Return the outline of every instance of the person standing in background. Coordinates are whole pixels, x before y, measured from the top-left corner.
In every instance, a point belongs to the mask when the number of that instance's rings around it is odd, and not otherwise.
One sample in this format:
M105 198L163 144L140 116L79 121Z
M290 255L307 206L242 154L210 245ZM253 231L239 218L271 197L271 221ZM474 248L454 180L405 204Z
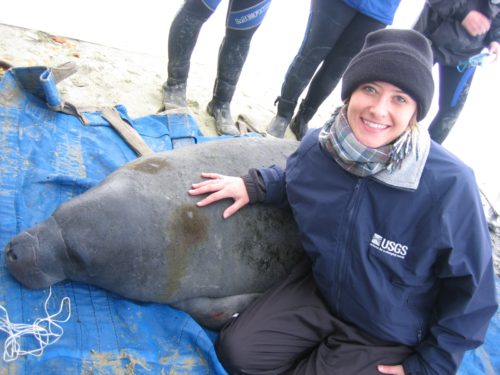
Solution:
M335 88L352 57L361 49L366 36L369 32L381 29L392 22L401 0L311 0L309 19L302 44L297 54L288 69L281 89L281 93L276 100L277 108L277 113L266 129L268 133L276 137L283 138L288 125L299 141L307 131L308 123L321 105ZM298 99L308 84L311 85L294 118L292 119ZM316 71L321 64L320 70Z
M421 14L415 25L414 29L422 33L431 40L434 57L434 62L438 64L439 70L439 109L429 126L429 133L434 141L441 143L445 140L458 118L465 104L475 71L475 66L466 67L470 58L480 53L486 47L497 61L500 56L500 0L427 0ZM466 65L464 69L459 69L462 64Z
M220 46L218 58L217 75L214 85L212 100L208 103L207 110L208 114L215 118L216 133L221 134L239 135L239 132L231 116L230 105L236 86L249 51L251 39L263 20L272 0L229 0L226 22L226 33ZM214 12L221 0L186 0L172 22L169 33L168 46L168 79L163 85L163 100L164 108L167 109L187 106L186 91L191 56L196 44L202 26Z

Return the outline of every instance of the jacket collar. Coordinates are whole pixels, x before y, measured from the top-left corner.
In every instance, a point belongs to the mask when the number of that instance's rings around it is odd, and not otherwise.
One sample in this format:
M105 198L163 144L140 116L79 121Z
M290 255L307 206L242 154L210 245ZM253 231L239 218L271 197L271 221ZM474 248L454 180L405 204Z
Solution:
M429 154L431 141L430 138L429 133L418 126L416 130L412 132L414 138L414 146L409 154L403 160L399 169L394 170L391 172L384 170L374 175L373 178L387 185L399 188L413 190L417 190L427 159Z

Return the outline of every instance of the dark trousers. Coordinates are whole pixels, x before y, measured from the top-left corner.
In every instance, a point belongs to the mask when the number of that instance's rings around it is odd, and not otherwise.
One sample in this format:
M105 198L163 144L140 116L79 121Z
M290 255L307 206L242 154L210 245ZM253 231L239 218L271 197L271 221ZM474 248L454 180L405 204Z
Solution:
M375 367L379 364L400 364L413 351L406 346L388 343L374 337L354 326L346 323L332 315L319 293L311 273L311 266L308 259L304 259L292 272L287 279L267 292L221 330L216 346L218 357L230 374L296 374L313 375L317 374L368 375L380 374Z
M280 97L288 102L295 103L306 87L311 84L304 102L304 106L312 108L316 111L326 98L332 93L351 59L361 49L366 36L369 32L383 28L384 24L353 9L340 0L312 0L308 24L300 49L288 69L282 87ZM278 107L278 115L286 117L293 113L279 113Z
M439 63L439 109L437 113L429 126L429 132L432 139L439 143L443 142L455 124L465 104L474 74L467 74L468 78L464 83L461 79L466 75L467 69L463 72L458 71L455 66L445 66Z

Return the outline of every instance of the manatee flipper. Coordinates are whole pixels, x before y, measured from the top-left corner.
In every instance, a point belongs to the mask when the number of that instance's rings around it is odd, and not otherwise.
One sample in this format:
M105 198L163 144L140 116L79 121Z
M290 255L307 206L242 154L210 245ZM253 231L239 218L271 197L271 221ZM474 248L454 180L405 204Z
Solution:
M192 316L199 324L210 329L218 330L234 315L241 312L252 302L262 294L260 293L250 293L248 294L244 294L218 298L201 297L184 300L171 304L171 306L186 312Z

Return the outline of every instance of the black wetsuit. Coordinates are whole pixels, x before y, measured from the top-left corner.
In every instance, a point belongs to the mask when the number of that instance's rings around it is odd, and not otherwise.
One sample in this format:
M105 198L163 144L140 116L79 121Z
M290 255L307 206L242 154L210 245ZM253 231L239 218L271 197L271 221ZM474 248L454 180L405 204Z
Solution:
M396 9L399 5L400 0L311 0L311 5L308 23L301 47L288 69L282 86L280 95L277 99L277 113L266 130L275 137L283 137L286 128L289 124L299 140L307 129L307 124L314 115L320 106L335 88L353 56L360 50L368 33L385 27L388 23L392 23ZM294 119L290 122L294 113L299 97L309 84L309 89Z
M219 51L217 74L214 90L214 99L220 102L230 102L231 100L243 66L248 54L251 39L261 23L272 0L230 0L226 20L226 32ZM186 0L173 21L170 28L168 44L168 78L166 84L171 85L185 84L188 78L191 56L197 41L198 36L202 26L214 12L221 0Z

